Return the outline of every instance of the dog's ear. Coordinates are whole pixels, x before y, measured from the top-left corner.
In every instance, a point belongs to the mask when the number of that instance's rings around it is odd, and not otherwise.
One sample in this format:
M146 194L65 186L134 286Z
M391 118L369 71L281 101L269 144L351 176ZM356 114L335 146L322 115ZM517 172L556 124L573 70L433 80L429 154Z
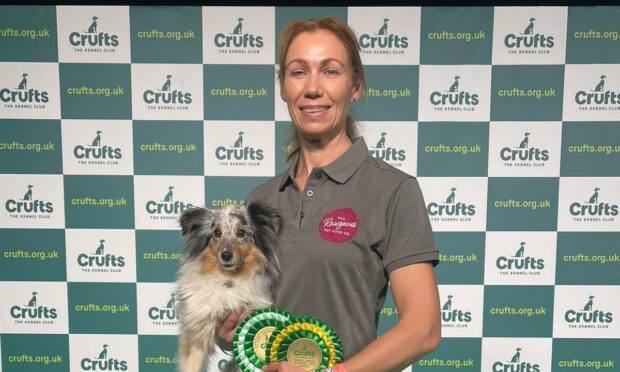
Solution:
M250 217L254 225L258 226L262 229L268 229L273 234L277 236L280 232L281 226L281 217L277 210L259 202L253 202L248 205L247 209Z
M182 235L184 236L204 226L204 225L209 219L212 212L207 209L198 207L194 207L188 209L183 212L181 216L179 221L181 226L182 231Z

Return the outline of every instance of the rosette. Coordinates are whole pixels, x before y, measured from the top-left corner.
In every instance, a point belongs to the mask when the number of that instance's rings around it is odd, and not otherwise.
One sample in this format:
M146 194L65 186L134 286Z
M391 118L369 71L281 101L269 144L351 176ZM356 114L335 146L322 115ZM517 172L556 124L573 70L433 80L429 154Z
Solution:
M314 317L301 317L284 323L274 330L267 345L267 356L268 362L285 361L296 365L307 371L318 371L324 368L331 367L343 360L343 354L341 342L334 330L325 323Z
M261 372L261 368L266 364L266 346L272 332L279 326L290 321L293 317L289 312L278 308L272 307L253 311L237 327L233 341L233 351L235 360L243 372Z

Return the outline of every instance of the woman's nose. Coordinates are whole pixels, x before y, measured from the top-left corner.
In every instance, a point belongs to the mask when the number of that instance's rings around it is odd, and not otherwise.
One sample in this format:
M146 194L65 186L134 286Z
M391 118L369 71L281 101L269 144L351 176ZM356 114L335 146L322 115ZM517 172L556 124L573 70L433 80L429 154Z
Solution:
M311 73L308 77L305 87L304 96L307 98L316 98L321 96L323 92L321 81L319 74L315 73Z

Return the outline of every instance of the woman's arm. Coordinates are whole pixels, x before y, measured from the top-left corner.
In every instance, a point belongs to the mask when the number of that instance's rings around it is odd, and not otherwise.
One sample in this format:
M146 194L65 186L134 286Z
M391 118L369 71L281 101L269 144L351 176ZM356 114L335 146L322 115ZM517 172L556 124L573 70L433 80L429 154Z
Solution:
M344 361L345 366L348 372L367 372L400 371L405 368L424 355L431 352L440 344L440 321L439 298L435 277L432 264L424 262L405 266L395 270L390 275L391 289L399 317L398 323L381 336L372 342L359 353ZM274 363L264 368L264 371L274 372L301 371L298 367L285 363Z

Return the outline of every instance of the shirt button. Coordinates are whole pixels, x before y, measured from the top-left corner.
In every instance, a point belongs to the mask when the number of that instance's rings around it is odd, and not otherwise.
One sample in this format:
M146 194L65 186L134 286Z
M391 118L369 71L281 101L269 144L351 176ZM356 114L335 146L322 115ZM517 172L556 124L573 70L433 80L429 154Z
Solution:
M302 211L300 215L301 218L304 218L305 215L303 211Z
M315 178L317 179L321 179L322 177L322 173L319 172L315 174Z
M308 190L306 194L308 197L312 197L314 194L313 190Z

